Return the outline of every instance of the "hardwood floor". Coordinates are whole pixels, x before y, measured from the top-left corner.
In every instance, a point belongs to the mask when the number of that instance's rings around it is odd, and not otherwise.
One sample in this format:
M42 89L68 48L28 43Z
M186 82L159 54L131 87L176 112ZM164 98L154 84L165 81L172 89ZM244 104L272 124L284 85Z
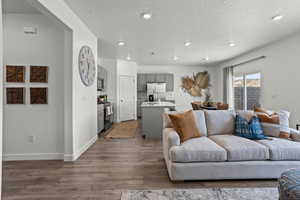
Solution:
M108 140L101 138L86 152L82 155L78 161L72 163L59 161L29 161L5 162L3 166L3 199L8 200L12 199L33 200L64 200L68 199L97 200L120 200L121 192L128 190L179 188L225 187L273 187L278 183L274 180L221 181L178 182L174 183L169 180L162 153L161 141L148 140L144 140L140 135L133 139L120 139Z

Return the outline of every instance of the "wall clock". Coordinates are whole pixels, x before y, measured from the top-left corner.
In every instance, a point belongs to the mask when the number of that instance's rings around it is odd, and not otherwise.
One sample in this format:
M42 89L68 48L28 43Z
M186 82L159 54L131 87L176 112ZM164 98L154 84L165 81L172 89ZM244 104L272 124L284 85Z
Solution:
M95 79L96 71L95 61L93 53L91 48L87 46L83 46L80 51L79 56L79 71L81 79L84 85L89 86L91 86L93 83Z

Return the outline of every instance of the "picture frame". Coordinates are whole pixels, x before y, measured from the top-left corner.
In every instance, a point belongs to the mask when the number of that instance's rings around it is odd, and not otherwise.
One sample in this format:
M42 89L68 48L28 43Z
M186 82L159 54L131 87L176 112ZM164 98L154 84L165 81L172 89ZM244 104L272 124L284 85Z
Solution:
M24 87L9 87L7 88L6 89L6 104L25 104L25 91L26 91Z
M48 66L30 66L30 82L33 83L48 83Z
M31 87L30 90L30 104L48 104L48 88L46 87Z
M7 65L6 68L6 82L11 83L24 83L25 81L25 74L26 70L25 66L9 65Z

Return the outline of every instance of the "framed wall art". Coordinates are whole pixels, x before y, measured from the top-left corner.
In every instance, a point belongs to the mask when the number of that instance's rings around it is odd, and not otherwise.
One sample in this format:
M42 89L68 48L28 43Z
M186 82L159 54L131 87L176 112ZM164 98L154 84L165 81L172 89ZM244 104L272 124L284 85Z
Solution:
M10 88L6 88L6 103L9 104L25 104L25 88L21 87L16 88L18 87L12 88L14 87L8 87Z
M48 104L48 88L30 88L30 104Z
M25 82L25 66L19 66L7 65L6 68L6 82L23 83Z
M46 66L30 66L30 82L33 83L48 83L48 67Z

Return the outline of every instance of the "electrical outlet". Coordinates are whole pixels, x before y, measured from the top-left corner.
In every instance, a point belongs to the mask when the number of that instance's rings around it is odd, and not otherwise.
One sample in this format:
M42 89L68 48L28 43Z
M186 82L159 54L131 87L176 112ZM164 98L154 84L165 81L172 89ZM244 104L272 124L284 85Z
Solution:
M32 136L28 136L28 142L30 143L34 143L35 141L35 137L31 135Z

